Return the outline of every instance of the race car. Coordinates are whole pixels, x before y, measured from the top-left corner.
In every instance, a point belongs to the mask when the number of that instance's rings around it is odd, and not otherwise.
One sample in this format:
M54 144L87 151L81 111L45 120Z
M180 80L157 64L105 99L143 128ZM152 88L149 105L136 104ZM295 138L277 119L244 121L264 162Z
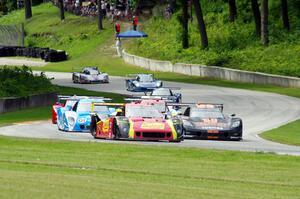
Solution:
M158 80L155 79L152 74L131 74L126 76L128 77L125 79L126 87L127 90L133 92L146 92L151 91L156 88L162 87L163 84L162 81ZM130 77L132 78L129 78Z
M109 83L109 77L107 73L101 73L97 67L85 67L80 71L82 72L73 72L72 79L73 83Z
M88 98L85 96L70 96L58 95L57 101L56 102L52 107L52 123L55 124L57 123L57 112L58 108L63 108L61 107L69 106L73 107L73 106L78 100L84 98Z
M182 116L181 117L183 123L184 137L187 138L211 139L232 140L236 140L238 141L242 139L243 129L243 124L242 119L235 117L234 118L235 114L230 115L230 116L223 114L223 105L219 104L204 104L202 103L187 107Z
M115 116L107 117L96 114L92 115L91 129L91 133L95 138L118 139L141 140L154 140L156 141L163 140L171 142L179 142L183 140L183 128L181 120L175 117L171 118L166 117L164 113L166 109L165 101L157 100L143 100L139 102L133 102L125 104L117 104L99 103L95 103L94 106L112 106L117 107L117 112ZM163 103L164 108L162 111L162 104Z
M163 87L159 88L157 88L151 91L149 95L153 97L161 97L161 99L166 100L168 100L168 102L179 103L181 103L182 97L181 93L176 93L171 90L171 88ZM177 90L180 88L173 88L173 90Z
M71 131L78 132L90 132L91 114L92 108L91 110L92 103L97 102L103 102L111 99L104 98L100 97L88 97L90 98L86 98L77 100L73 106L69 105L57 109L57 125L59 130L73 132ZM96 113L102 114L105 115L111 115L114 111L115 113L115 109L109 109L108 107L104 106L100 106L92 110Z

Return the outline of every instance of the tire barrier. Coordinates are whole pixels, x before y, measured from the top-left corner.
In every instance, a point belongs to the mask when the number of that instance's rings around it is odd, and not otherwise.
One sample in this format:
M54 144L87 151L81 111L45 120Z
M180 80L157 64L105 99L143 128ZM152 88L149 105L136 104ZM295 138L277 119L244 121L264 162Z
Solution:
M67 55L65 51L49 49L49 48L30 47L12 46L0 46L0 57L4 57L19 56L36 58L40 58L46 61L47 62L56 62L63 61L67 60Z

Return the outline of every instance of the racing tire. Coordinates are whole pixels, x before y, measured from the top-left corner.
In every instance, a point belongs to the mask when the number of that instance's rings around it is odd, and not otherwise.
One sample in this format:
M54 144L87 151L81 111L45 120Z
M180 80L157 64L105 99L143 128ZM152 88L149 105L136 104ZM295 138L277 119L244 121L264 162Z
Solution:
M118 126L117 127L117 123L118 122L114 121L114 138L112 139L119 139L120 137L120 130Z
M62 131L66 131L64 129L64 117L63 117L59 120L57 120L57 122L58 130Z
M96 120L98 120L96 115L92 115L91 118L90 130L91 134L95 139L96 137L96 125L98 121Z

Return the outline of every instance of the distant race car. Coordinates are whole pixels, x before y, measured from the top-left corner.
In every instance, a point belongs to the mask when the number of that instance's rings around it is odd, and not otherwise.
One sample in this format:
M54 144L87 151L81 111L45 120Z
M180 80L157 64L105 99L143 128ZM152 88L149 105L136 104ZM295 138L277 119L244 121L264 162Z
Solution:
M182 97L181 93L176 93L171 90L171 88L163 87L159 88L157 88L152 91L151 91L149 95L153 97L157 97L157 96L164 100L168 100L168 102L179 103L181 103L182 99ZM173 88L174 90L178 90L180 88Z
M197 105L187 107L183 114L181 118L183 123L184 135L187 138L191 137L195 138L206 139L210 139L233 140L237 140L237 141L242 139L243 129L243 124L241 119L234 117L235 113L230 116L224 115L222 111L224 106L220 104L195 104Z
M163 84L162 81L158 80L155 79L152 74L131 74L126 76L128 77L125 81L126 85L126 89L129 91L134 92L146 92L151 91L156 88L162 87ZM130 76L132 78L129 78Z
M91 117L92 105L93 102L102 102L102 103L107 100L111 100L112 99L90 97L90 98L81 99L77 100L73 106L71 105L67 105L67 104L63 107L57 109L57 123L58 129L64 131L85 132L89 132L90 130ZM98 106L100 107L96 107L93 111L100 114L100 113L108 116L115 112L115 109L109 109L108 107L104 106Z
M167 118L164 113L166 108L165 101L157 100L143 100L139 102L133 102L125 104L111 104L112 106L117 107L117 113L115 116L107 117L96 114L92 116L91 130L91 134L96 138L118 139L141 140L164 140L172 142L179 142L183 140L183 128L181 120L177 118ZM95 103L95 107L98 106L110 106L106 103Z
M99 71L97 67L84 67L81 72L73 72L72 79L73 83L109 83L109 77L107 73L103 73Z

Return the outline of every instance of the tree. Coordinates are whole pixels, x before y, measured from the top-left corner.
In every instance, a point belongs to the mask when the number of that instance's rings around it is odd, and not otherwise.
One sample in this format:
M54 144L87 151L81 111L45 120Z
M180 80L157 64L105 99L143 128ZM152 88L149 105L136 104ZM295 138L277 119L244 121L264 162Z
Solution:
M182 28L183 26L182 35L182 47L185 49L189 47L188 36L188 4L186 0L181 0L182 4Z
M60 15L60 17L62 22L65 18L64 11L64 5L63 0L59 0Z
M234 22L237 16L237 12L236 1L234 0L228 0L229 6L229 20L230 22Z
M103 26L102 19L103 15L102 17L101 6L101 0L98 0L97 3L98 7L97 5L98 9L98 29L99 31L103 30Z
M288 7L287 0L281 0L281 7L283 24L285 29L290 30L290 27L288 13Z
M205 23L203 18L203 14L202 12L200 0L193 0L193 1L195 12L197 18L199 31L200 31L201 43L203 48L207 48L208 46L208 41L206 29Z
M256 34L259 38L261 34L261 18L260 11L259 7L258 2L257 0L251 0L251 4L254 18L256 30Z
M263 45L266 46L269 44L268 26L268 17L269 11L268 4L268 0L262 0L261 17L262 17L261 20L261 40Z
M31 1L32 0L25 0L25 19L30 19L32 16Z

